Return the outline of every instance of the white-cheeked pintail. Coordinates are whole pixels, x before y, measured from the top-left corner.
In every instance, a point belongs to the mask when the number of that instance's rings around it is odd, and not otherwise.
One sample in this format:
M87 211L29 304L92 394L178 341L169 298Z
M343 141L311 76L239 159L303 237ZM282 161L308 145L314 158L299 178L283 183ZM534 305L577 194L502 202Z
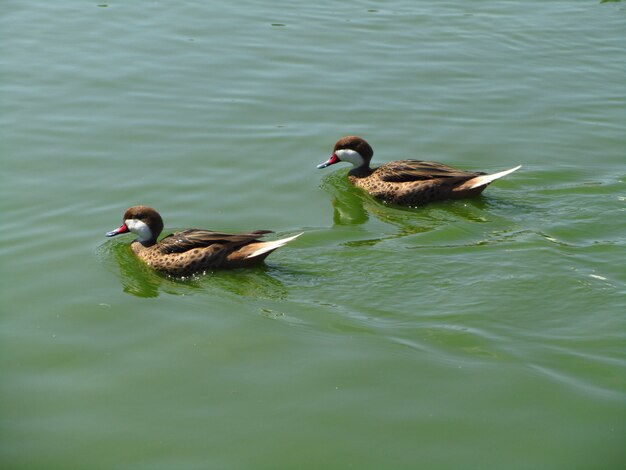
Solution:
M336 142L332 155L327 161L316 167L320 169L343 161L351 163L353 167L348 174L349 181L354 185L366 191L373 196L388 203L409 206L420 206L432 201L473 197L478 195L493 181L519 169L521 165L511 169L492 174L459 170L439 163L409 159L389 162L373 169L369 166L373 155L373 149L364 139L356 136L346 136Z
M245 267L261 263L274 250L297 238L300 234L274 241L262 241L258 238L272 231L258 230L247 233L231 234L198 229L188 229L173 233L159 241L157 239L164 227L163 220L157 211L147 206L135 206L127 209L123 217L123 224L117 229L109 232L105 235L110 237L129 232L136 234L138 238L132 242L130 246L135 255L154 269L172 276L180 277L203 271L221 268L234 268Z

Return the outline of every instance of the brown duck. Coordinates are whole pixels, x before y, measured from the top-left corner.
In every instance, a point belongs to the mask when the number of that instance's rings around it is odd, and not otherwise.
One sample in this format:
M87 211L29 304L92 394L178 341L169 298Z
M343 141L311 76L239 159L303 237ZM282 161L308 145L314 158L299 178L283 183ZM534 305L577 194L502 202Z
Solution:
M389 203L408 206L420 206L432 201L449 199L476 197L493 181L519 169L521 165L511 169L492 174L459 170L439 163L416 160L401 160L389 162L374 169L369 167L373 154L373 148L363 139L356 136L346 136L336 142L332 155L327 161L316 167L320 169L342 161L352 163L353 167L348 174L349 181L354 185L363 189L373 196Z
M239 234L230 234L198 229L188 229L174 233L157 242L157 239L164 227L163 220L157 211L147 206L135 206L127 209L123 217L123 223L118 229L108 232L106 236L111 237L124 233L132 232L139 237L131 243L131 250L142 260L154 269L173 276L185 276L202 271L220 268L232 268L245 267L261 263L272 252L302 234L273 241L259 241L259 237L272 231L262 230Z

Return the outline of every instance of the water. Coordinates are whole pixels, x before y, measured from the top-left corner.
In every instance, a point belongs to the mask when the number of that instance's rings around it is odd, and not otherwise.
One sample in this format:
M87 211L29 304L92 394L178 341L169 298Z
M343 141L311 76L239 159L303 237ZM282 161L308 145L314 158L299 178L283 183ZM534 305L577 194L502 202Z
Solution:
M626 11L623 2L508 2L323 1L299 7L290 2L241 2L217 5L204 2L48 2L4 1L0 23L0 101L2 306L0 334L0 460L3 468L623 468L626 462L625 191L626 111L624 93ZM212 273L187 281L168 280L144 267L127 252L128 238L104 239L105 232L119 226L125 208L142 202L161 211L168 231L188 226L235 231L272 228L281 236L305 230L305 235L272 255L264 268ZM337 137L360 133L374 146L376 162L411 157L437 160L466 169L497 171L523 163L523 169L490 186L481 198L406 209L384 206L346 184L346 168L315 169L329 154Z

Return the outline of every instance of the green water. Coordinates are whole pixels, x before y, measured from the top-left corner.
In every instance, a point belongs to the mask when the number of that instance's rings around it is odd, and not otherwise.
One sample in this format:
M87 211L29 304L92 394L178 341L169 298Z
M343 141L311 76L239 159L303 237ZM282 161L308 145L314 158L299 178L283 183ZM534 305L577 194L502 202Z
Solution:
M0 467L9 469L138 468L419 468L620 469L626 467L626 204L625 5L621 2L579 1L522 2L320 1L300 7L291 2L109 2L3 0L0 18L0 183L2 277L0 327ZM185 282L164 278L143 267L127 250L130 236L106 239L103 234L119 225L125 208L142 202L161 211L168 231L191 226L232 232L271 228L279 234L306 233L268 258L264 268L213 273ZM346 168L316 170L340 136L361 134L374 146L376 162L410 157L435 160L470 170L499 171L522 163L523 169L491 185L481 198L406 209L384 206L346 184Z

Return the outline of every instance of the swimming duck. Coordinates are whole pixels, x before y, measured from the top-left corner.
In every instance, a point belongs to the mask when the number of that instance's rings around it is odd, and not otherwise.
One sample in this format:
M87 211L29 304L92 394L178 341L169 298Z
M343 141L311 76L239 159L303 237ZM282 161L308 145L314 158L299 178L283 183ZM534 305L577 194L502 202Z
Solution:
M131 232L139 237L130 244L133 252L148 265L157 270L173 276L185 276L201 271L219 268L239 268L261 263L270 253L301 235L301 234L273 241L259 241L259 237L272 231L260 230L239 234L232 234L196 229L188 229L174 233L157 242L157 239L164 227L163 220L157 211L148 206L133 206L125 211L122 226L105 234L108 238L121 234Z
M418 206L433 201L446 199L467 198L477 196L493 181L519 169L521 165L511 169L492 174L459 170L439 163L416 160L399 160L386 163L374 169L369 167L373 154L373 149L363 138L356 136L346 136L336 142L332 155L327 161L316 167L321 169L342 161L352 163L353 167L348 174L349 181L354 185L363 189L373 196L388 203L409 206Z

